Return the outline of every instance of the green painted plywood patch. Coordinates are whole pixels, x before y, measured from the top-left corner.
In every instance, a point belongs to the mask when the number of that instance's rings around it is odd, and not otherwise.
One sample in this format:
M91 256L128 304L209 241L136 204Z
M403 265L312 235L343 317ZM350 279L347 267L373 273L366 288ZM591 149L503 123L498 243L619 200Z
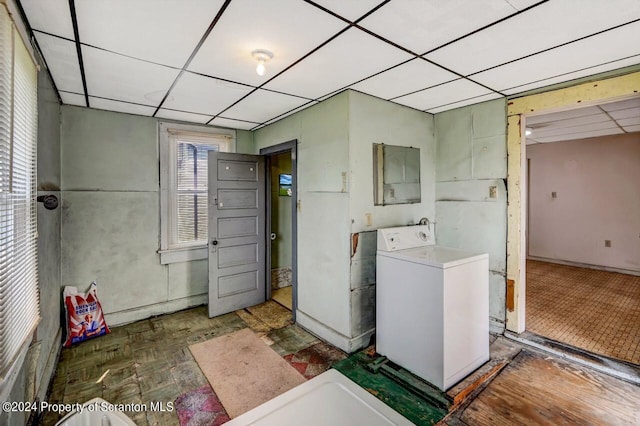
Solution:
M369 356L364 352L359 352L346 359L337 363L333 367L382 401L412 422L417 425L432 425L437 423L445 417L447 410L438 407L428 402L390 378L380 373L374 373L367 370L366 366L373 363L375 359Z

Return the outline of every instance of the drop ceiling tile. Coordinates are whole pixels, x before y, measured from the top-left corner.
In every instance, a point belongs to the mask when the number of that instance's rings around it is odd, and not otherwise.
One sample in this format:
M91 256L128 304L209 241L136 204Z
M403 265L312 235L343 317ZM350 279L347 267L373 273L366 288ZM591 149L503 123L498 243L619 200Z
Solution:
M636 43L620 43L621 40L634 40L640 38L640 21L611 31L536 55L496 68L474 75L473 79L500 91L504 91L542 80L552 78L623 59L640 53Z
M34 33L58 90L79 93L84 93L76 47L75 43L64 39L36 32Z
M453 109L475 104L501 98L502 96L496 93L488 93L490 94L483 95L453 103L442 106L441 107L431 108L425 111L431 114L435 114Z
M258 125L258 123L246 122L247 121L229 119L221 117L217 117L209 124L217 126L234 129L248 130L252 129Z
M540 138L536 138L537 141L542 143L557 142L572 140L583 139L605 136L616 134L620 134L624 132L616 127L617 128L604 129L578 133L574 133L566 135L562 135L552 136Z
M548 121L543 123L536 124L532 123L528 120L526 122L526 126L535 129L541 129L545 130L556 129L593 124L594 123L601 123L606 122L613 123L611 119L604 113L600 113L598 114L588 115L580 117L571 118Z
M530 83L503 90L502 92L508 95L512 95L526 92L530 90L565 82L594 75L601 73L639 64L640 62L640 55L635 55L635 56L591 67L587 67L574 72L569 72L553 77L540 79Z
M262 84L312 50L346 26L344 22L311 5L299 0L273 0L267 1L233 0L189 66L189 70L212 76L257 86ZM250 53L257 49L265 49L271 51L275 56L266 63L266 75L258 76L255 70L257 62Z
M71 93L63 91L59 91L63 104L69 105L73 105L86 107L86 103L85 96L77 93Z
M307 104L301 106L293 110L287 112L281 115L275 117L255 128L260 128L265 126L265 125L274 123L287 117L301 111L311 107L319 103L320 102L312 101Z
M152 116L155 111L156 107L147 106L116 101L98 98L94 97L90 97L90 102L91 108L101 109L105 110L125 113L146 116Z
M636 117L640 116L640 106L638 107L622 109L611 111L609 111L609 115L615 119L622 119Z
M164 0L160 3L156 0L111 0L107 1L75 1L80 38L82 42L119 53L142 59L176 67L183 67L192 52L223 4L223 0Z
M467 100L492 93L487 89L483 87L464 79L460 79L395 99L394 102L421 110L430 110Z
M265 85L266 88L310 98L318 98L331 92L338 90L373 74L410 59L411 55L357 29L352 28L347 31L289 70Z
M308 104L310 100L259 89L247 97L221 114L224 117L255 122L262 123L296 108L304 104Z
M208 115L204 115L186 112L181 111L177 111L166 109L160 109L155 117L182 121L203 124L208 122L213 116Z
M349 20L354 21L361 17L382 2L382 0L363 0L355 1L333 0L315 0L316 3Z
M163 107L173 109L205 114L212 116L219 113L255 89L251 87L199 75L188 72L184 72L171 92L169 97L165 102Z
M509 4L513 7L518 10L522 10L535 4L539 2L541 0L507 0Z
M418 58L416 58L404 64L370 78L354 85L350 88L375 96L385 99L389 99L439 84L447 81L456 80L458 76L428 62Z
M628 118L622 119L617 120L617 121L620 125L624 127L640 125L640 116L636 116Z
M126 57L86 46L82 46L86 77L89 95L135 103L152 105L158 103L158 95L168 90L178 74L178 70Z
M630 126L624 127L624 130L629 133L636 132L640 132L640 125L636 126Z
M545 3L429 54L428 58L460 73L467 75L571 41L640 18L640 3L636 0L595 0L586 2L582 0L565 0ZM589 53L596 59L607 52L601 50L591 50ZM618 38L617 45L628 45L634 43L618 43L625 38ZM595 59L592 63L601 63L606 61ZM638 34L636 29L635 37L627 40L637 39Z
M418 54L424 53L500 19L517 12L509 3L503 0L468 1L460 0L451 1L427 0L410 0L406 1L393 1L384 5L377 11L360 22L361 26Z
M602 114L601 110L596 106L591 107L586 107L578 108L550 113L531 116L526 116L526 124L527 126L540 123L574 118L587 116L592 115Z
M601 122L587 124L579 126L556 128L534 128L532 136L539 140L547 137L577 134L581 134L587 132L598 131L612 129L619 129L615 122L609 120Z
M638 96L633 98L621 101L619 101L603 104L600 106L606 111L615 111L640 107L640 96Z
M71 39L75 39L68 0L19 0L22 6L32 29L43 31Z

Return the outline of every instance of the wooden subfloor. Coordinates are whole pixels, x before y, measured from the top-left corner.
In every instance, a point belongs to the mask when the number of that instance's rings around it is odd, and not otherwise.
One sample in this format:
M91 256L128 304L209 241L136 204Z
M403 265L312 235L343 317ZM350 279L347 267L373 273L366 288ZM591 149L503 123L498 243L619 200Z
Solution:
M538 352L525 349L521 351L497 377L467 406L460 409L444 421L449 425L506 425L640 425L640 387L619 380Z
M100 397L114 404L140 404L155 401L170 402L182 395L209 383L188 349L189 345L249 327L259 335L271 349L286 359L305 351L324 351L332 357L327 365L319 363L322 356L316 355L314 364L308 362L306 366L314 369L313 376L329 368L330 363L341 358L329 347L299 327L291 324L291 312L273 301L215 318L208 318L206 306L200 307L157 317L114 328L111 333L62 350L47 400L50 403L83 403L95 397ZM179 425L176 412L126 412L138 426L152 425L169 426ZM63 416L48 411L36 424L53 425Z
M207 317L206 307L200 307L141 321L112 329L112 333L63 350L46 401L50 403L82 403L98 396L114 404L127 404L176 401L178 397L209 384L188 349L189 345L249 327L260 336L265 343L307 378L313 378L347 355L323 342L291 322L291 312L271 300L264 304L211 319ZM541 353L501 336L491 336L491 360L448 392L455 405L443 425L550 424L640 424L640 387L627 383ZM126 412L140 426L154 425L171 426L179 424L176 412ZM62 416L48 412L37 424L52 425Z
M640 276L636 276L536 261L527 261L526 325L527 331L592 352L636 364L640 364Z

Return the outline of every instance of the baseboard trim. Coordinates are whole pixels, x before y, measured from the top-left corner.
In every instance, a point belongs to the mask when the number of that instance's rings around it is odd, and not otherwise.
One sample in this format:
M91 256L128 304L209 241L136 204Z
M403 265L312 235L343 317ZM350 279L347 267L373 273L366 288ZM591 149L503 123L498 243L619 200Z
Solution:
M109 326L118 326L149 318L153 316L170 313L208 303L208 294L197 295L156 304L131 309L123 311L105 314L105 320Z
M368 344L371 337L375 332L374 328L356 337L350 338L329 327L301 311L297 309L296 314L296 323L303 328L325 341L348 353L352 353L364 347Z
M527 260L539 261L544 262L584 268L590 269L599 270L610 272L614 272L629 275L640 276L640 271L629 270L620 268L611 267L596 265L587 264L578 262L568 261L556 259L551 259L542 257L532 256L528 256Z
M505 325L504 321L501 321L494 318L490 318L489 323L489 329L490 333L502 335L505 331Z

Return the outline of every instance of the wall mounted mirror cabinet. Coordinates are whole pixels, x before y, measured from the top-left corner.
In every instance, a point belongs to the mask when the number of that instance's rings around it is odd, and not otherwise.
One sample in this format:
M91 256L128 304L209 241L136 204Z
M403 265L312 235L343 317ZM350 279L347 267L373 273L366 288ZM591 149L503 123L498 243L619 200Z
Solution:
M373 144L374 188L374 205L385 205L419 203L421 199L420 174L420 152L419 148L378 144Z

